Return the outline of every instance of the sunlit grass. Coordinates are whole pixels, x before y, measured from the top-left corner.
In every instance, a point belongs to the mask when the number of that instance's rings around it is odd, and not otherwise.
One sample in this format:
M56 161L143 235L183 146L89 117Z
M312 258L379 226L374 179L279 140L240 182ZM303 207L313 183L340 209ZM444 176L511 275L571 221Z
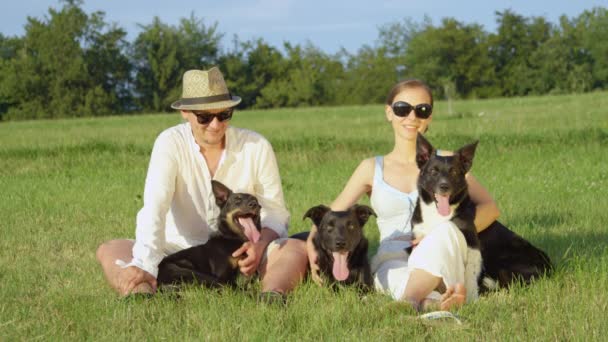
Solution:
M496 340L599 340L608 333L604 318L608 305L607 197L603 193L608 185L608 93L454 102L449 116L446 102L438 102L428 137L437 146L451 150L479 138L480 142L472 172L497 198L504 223L548 252L557 265L556 274L529 287L496 292L459 311L465 325L420 323L408 308L396 305L379 293L363 300L351 290L335 292L306 283L295 290L286 308L260 305L255 301L256 283L246 289L220 292L193 288L185 291L180 301L160 296L151 300L120 301L106 285L93 255L98 244L108 239L134 237L135 216L141 205L144 180L152 144L159 131L181 122L178 114L157 114L89 119L0 123L0 339L94 340L204 340L338 340L357 339L390 340L419 339ZM272 142L278 159L287 203L291 213L290 232L307 230L310 224L301 217L310 206L333 201L361 159L391 151L393 133L384 118L382 105L368 106L290 109L237 112L231 124L260 132ZM378 233L373 218L365 229L374 249L377 245Z

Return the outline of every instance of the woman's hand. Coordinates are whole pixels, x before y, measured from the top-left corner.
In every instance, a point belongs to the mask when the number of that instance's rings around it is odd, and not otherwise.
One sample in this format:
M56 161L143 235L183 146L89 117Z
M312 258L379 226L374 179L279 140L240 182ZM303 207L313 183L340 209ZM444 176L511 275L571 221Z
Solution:
M324 281L320 275L320 269L318 265L318 254L316 250L312 241L312 237L316 234L316 230L312 229L310 233L308 238L306 242L307 256L308 254L310 268L310 272L312 279L317 285L322 286Z
M145 283L147 283L151 288L152 292L156 292L157 286L157 282L156 278L149 273L135 266L130 266L125 268L120 271L118 280L119 290L120 294L124 296L131 294L137 287Z
M417 246L423 238L424 237L420 237L418 238L413 238L415 239L411 240L412 248L418 247Z

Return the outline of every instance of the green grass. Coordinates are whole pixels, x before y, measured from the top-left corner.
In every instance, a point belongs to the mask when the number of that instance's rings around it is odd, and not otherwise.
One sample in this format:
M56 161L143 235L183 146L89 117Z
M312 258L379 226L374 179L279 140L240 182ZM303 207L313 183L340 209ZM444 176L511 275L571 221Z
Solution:
M516 287L489 295L459 311L465 325L421 323L407 308L393 304L385 295L370 295L364 303L351 289L335 292L306 283L294 290L287 308L256 304L256 283L241 291L217 291L189 288L178 302L162 295L150 300L119 300L105 283L94 255L97 245L108 239L134 237L135 216L140 207L147 164L154 139L164 129L180 122L179 114L166 114L49 121L3 122L0 127L0 340L271 340L354 340L362 338L377 340L433 339L480 340L599 340L608 333L605 314L608 309L608 198L604 193L608 185L608 92L591 94L454 102L452 115L447 115L447 103L438 102L428 137L439 148L454 149L476 138L480 141L473 172L498 200L504 223L549 253L558 267L554 275L526 288ZM314 205L333 201L361 159L388 152L392 145L392 130L383 118L382 105L370 106L290 109L237 112L232 124L258 131L270 140L278 157L287 204L291 212L290 232L308 229L310 223L301 219L305 210ZM374 250L378 242L377 226L372 218L366 229Z

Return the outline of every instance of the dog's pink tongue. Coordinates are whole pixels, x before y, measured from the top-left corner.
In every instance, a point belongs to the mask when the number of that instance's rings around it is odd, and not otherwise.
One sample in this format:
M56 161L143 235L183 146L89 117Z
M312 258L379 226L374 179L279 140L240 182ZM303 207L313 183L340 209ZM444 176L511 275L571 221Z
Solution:
M349 270L347 265L347 261L348 253L346 252L342 253L336 252L332 252L334 260L332 272L336 280L343 281L347 279L349 275Z
M447 196L435 194L435 196L437 203L437 207L440 215L445 216L449 216L450 213L449 196Z
M252 219L253 218L247 218L242 217L238 218L239 223L244 227L244 232L247 237L251 242L256 243L260 238L260 233L257 229Z

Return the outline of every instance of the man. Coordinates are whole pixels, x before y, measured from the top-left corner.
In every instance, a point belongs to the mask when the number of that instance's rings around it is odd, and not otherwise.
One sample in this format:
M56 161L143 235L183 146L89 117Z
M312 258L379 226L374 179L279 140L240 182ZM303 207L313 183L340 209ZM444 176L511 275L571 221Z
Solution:
M191 70L184 73L182 98L172 104L187 122L167 129L158 136L153 147L144 190L144 204L137 216L136 240L112 240L104 243L97 249L97 257L110 284L120 295L156 292L158 265L163 257L189 247L205 243L211 233L217 229L218 208L215 203L211 185L211 179L219 180L236 192L245 192L255 195L262 206L261 219L262 226L261 237L257 243L247 242L233 254L236 258L246 252L246 257L239 262L240 272L249 276L258 271L262 280L262 293L269 295L283 295L297 285L306 271L307 260L305 244L301 241L286 238L289 215L286 209L275 155L268 141L255 132L229 126L235 106L240 103L241 98L230 94L219 69L215 67L208 70Z

